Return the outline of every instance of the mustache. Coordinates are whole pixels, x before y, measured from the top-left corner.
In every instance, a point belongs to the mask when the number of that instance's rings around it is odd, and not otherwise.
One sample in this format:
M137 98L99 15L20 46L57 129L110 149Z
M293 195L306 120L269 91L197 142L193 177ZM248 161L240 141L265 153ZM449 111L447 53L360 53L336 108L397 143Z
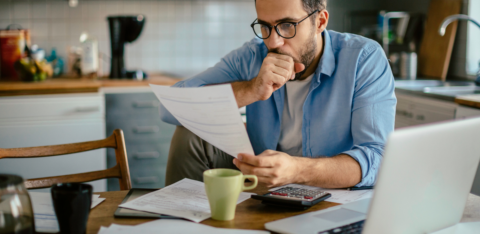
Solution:
M281 51L277 48L273 48L275 49L269 49L268 52L271 53L275 53L283 55L286 55L292 57L295 63L302 63L301 61L297 59L292 55L288 53Z

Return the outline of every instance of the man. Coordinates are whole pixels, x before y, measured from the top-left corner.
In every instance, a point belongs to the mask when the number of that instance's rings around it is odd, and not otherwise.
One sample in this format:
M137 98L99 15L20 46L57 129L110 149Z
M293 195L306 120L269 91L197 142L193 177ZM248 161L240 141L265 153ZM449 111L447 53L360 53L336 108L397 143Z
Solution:
M190 79L176 83L175 87L196 87L230 82L239 107L246 106L247 120L247 131L256 155L241 154L235 159L199 138L183 127L177 127L171 145L165 183L170 184L187 177L201 181L203 171L212 168L237 168L245 174L255 174L260 182L272 187L292 183L296 183L328 188L337 188L374 185L387 135L393 130L396 101L394 93L394 80L384 52L376 42L359 36L326 30L329 18L325 0L256 0L257 19L252 24L256 38L226 56L213 67ZM178 121L162 107L161 114L164 121L179 125Z

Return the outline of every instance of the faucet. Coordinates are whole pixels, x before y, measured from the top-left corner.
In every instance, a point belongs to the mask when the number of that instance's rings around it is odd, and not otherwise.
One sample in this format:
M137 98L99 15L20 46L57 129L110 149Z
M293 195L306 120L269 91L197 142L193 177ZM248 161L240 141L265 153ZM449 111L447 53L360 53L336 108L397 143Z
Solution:
M442 23L440 28L439 31L440 36L444 36L447 26L452 22L458 20L465 20L469 21L473 23L480 28L480 23L472 18L466 15L462 14L455 14L457 15L452 15L446 18L445 19ZM480 63L479 65L479 70L477 73L477 77L475 83L478 86L480 86Z

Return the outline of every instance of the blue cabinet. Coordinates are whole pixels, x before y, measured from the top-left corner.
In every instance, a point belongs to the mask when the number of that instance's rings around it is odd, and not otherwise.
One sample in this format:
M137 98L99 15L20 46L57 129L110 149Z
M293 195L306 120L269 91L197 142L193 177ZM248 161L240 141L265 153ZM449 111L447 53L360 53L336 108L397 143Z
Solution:
M166 166L167 162L170 143L175 127L160 120L158 107L160 103L154 94L146 89L148 91L138 92L125 92L117 91L113 92L105 91L106 113L106 125L107 133L111 133L116 128L122 129L124 133L132 183L132 187L137 188L159 188L164 187ZM107 154L107 164L109 168L116 164L115 153L113 149L108 149ZM108 190L119 190L119 185L117 179L108 179Z

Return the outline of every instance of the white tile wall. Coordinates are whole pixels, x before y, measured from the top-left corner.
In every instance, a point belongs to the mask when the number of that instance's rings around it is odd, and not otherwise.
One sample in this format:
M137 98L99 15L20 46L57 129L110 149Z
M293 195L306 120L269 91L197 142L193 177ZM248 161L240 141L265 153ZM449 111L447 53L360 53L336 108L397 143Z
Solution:
M66 0L0 0L0 28L5 28L12 23L16 23L32 30L32 42L47 50L48 54L54 46L59 54L65 58L67 46L79 45L78 38L84 30L98 39L100 52L105 54L110 55L109 33L106 18L109 15L136 14L146 14L146 22L140 37L132 43L126 45L126 63L127 69L142 69L148 72L168 72L188 77L202 71L218 62L223 55L240 46L254 36L249 25L256 17L253 0L224 1L220 0L207 0L203 1L189 0L166 1L162 0L80 0L78 7L70 8ZM105 68L108 72L109 65Z
M79 5L74 8L69 7L67 0L0 0L0 28L4 28L11 23L17 23L32 30L32 42L49 51L55 46L59 55L65 57L67 46L78 45L78 38L84 30L98 39L100 52L105 54L110 55L109 33L106 19L107 15L134 14L146 14L146 23L140 37L131 44L126 45L126 63L127 69L142 69L148 72L168 72L187 77L202 71L218 62L221 57L255 37L249 25L256 17L254 0L79 0ZM347 11L356 10L376 9L381 0L329 0L328 7L331 16L328 28L339 31L343 30L343 16ZM107 64L105 73L109 71L109 64Z

